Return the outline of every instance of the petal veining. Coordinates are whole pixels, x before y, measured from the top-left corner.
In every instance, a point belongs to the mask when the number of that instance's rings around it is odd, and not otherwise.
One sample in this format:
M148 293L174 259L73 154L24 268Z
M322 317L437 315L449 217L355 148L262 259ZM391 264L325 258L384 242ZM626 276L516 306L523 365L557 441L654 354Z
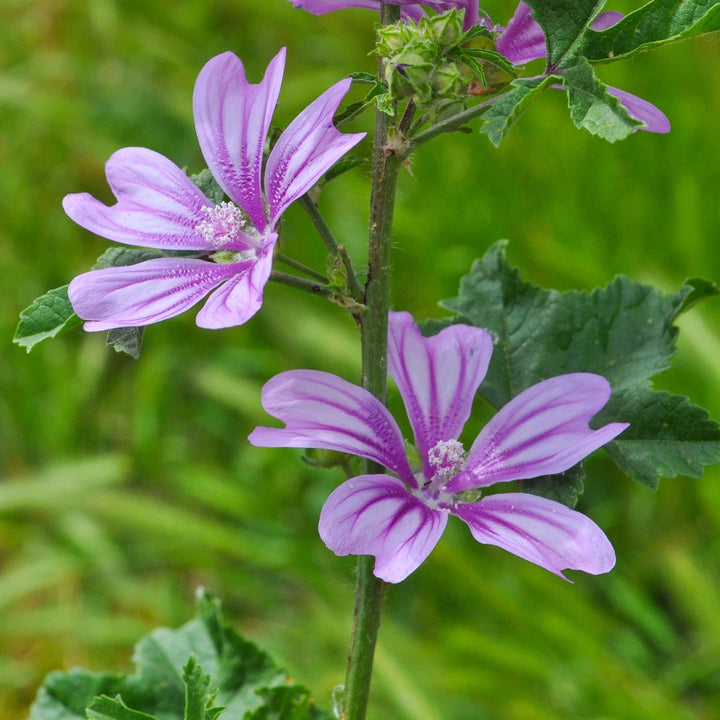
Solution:
M386 408L368 391L329 373L310 370L295 370L281 373L266 383L262 392L262 403L266 411L286 424L285 428L257 427L248 438L256 446L318 448L350 453L376 461L399 475L405 482L414 486L416 482L406 459L402 434L394 419Z
M328 548L338 555L373 555L376 559L374 574L387 582L396 583L402 581L425 560L441 536L447 522L447 513L430 508L417 498L409 494L398 479L387 475L366 475L353 478L340 485L329 497L322 510L319 523L319 533Z
M603 531L588 517L559 503L537 496L525 493L494 494L475 503L457 505L452 511L468 524L475 539L479 542L498 546L520 557L536 564L565 579L562 571L566 569L580 570L592 574L600 574L610 571L615 563L615 554L611 544Z
M251 263L242 263L221 265L203 260L184 258L160 258L132 265L90 271L75 278L70 284L68 291L69 298L76 313L86 321L84 328L89 331L99 331L122 327L142 326L161 321L178 315L196 303L218 285L245 270Z
M349 78L333 85L302 111L283 132L269 155L265 175L265 191L273 228L280 216L291 203L306 193L338 159L365 137L366 133L348 134L341 133L333 124L333 117L340 102L349 89L351 82Z
M261 174L264 146L280 89L284 70L285 52L284 47L271 61L261 82L253 85L247 81L242 61L234 53L226 52L211 59L198 74L193 96L193 106L197 136L205 159L213 175L228 196L246 212L260 233L264 232L267 223L264 202L261 191Z
M108 206L86 193L70 194L63 199L63 207L67 215L75 222L91 232L108 239L136 246L172 250L203 250L210 246L194 229L203 217L203 208L213 205L181 169L161 154L145 148L129 147L116 151L106 163L107 180L117 200L116 204Z
M491 336L485 330L467 325L453 325L430 337L423 336L408 312L392 312L389 319L388 348L388 370L399 389L412 425L418 449L423 460L426 477L431 478L433 473L428 463L428 453L439 441L456 440L470 414L475 394L487 371L493 347Z
M503 407L482 430L468 453L466 468L445 487L448 492L458 492L469 488L486 486L494 483L536 477L565 471L604 444L610 441L627 427L627 423L611 423L597 430L589 429L588 422L606 403L610 395L610 384L601 376L588 373L574 373L554 377L536 384L519 394Z

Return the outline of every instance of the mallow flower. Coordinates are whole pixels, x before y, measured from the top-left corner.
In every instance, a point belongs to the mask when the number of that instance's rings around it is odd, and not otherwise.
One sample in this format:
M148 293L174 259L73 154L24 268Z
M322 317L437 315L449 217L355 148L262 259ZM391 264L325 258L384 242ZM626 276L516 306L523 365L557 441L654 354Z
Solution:
M243 324L261 307L264 287L270 275L279 218L291 203L309 190L341 156L361 140L365 134L341 134L331 120L352 80L345 79L333 85L308 106L285 129L270 152L263 170L263 155L283 76L285 48L272 59L260 84L249 84L240 58L228 51L211 59L201 70L194 87L193 110L197 135L207 166L229 200L214 204L181 169L163 155L145 148L131 147L114 152L106 164L106 177L118 203L108 206L86 193L67 195L62 202L66 213L79 225L107 239L138 247L182 252L132 265L90 271L75 278L69 285L69 300L89 331L151 324L178 315L210 294L195 322L203 328L219 328Z
M276 376L265 385L261 400L266 411L286 424L284 428L257 427L248 438L255 446L317 448L349 453L375 461L389 471L353 477L332 491L321 512L318 531L328 548L338 555L374 555L374 575L392 584L403 580L425 560L439 539L451 514L466 523L477 542L499 546L564 578L563 569L577 569L593 574L608 572L615 564L614 550L602 530L590 518L555 501L523 492L482 493L491 485L563 472L623 431L627 423L613 423L591 430L587 422L606 404L611 390L605 378L591 373L573 373L546 379L518 394L493 417L466 451L458 438L470 414L474 396L487 371L492 351L491 335L479 328L459 324L447 327L433 337L424 337L408 312L390 314L388 342L388 369L400 392L410 420L419 462L409 461L402 432L389 411L371 393L332 374L309 370L287 371Z

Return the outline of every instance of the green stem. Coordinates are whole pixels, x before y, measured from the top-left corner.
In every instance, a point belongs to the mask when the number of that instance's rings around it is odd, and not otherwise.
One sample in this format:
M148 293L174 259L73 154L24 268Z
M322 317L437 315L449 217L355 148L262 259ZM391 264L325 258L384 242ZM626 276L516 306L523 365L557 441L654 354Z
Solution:
M457 114L439 122L430 128L414 136L409 138L410 149L414 149L437 136L441 134L455 130L461 127L469 121L483 114L491 106L500 99L504 95L499 95L471 107Z
M319 210L317 205L308 193L301 197L299 201L303 208L307 211L331 254L335 257L340 257L344 267L348 289L354 299L358 302L362 302L363 296L363 290L360 284L349 256L344 246L337 243L333 234Z
M323 283L320 283L314 280L310 280L277 271L272 271L270 275L270 280L296 288L312 294L327 297L332 297L336 295L336 290Z
M329 282L328 278L323 274L284 254L279 252L275 254L275 261L283 263L324 284L328 284Z
M387 395L387 337L391 271L390 258L392 222L400 160L387 149L391 119L383 112L376 112L368 252L368 277L365 289L365 302L367 310L362 316L362 385L384 403ZM374 653L379 626L384 592L384 583L373 575L374 557L360 556L357 565L355 611L346 678L343 720L364 720L367 709ZM399 21L400 6L382 4L381 9L381 24L386 25ZM385 469L370 461L363 461L363 474L382 473ZM378 70L383 77L382 67Z

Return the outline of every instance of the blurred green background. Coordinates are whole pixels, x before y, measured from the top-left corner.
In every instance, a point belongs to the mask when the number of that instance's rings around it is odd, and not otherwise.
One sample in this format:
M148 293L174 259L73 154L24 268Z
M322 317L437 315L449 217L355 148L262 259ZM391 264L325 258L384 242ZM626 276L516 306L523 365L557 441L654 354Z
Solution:
M0 720L22 719L45 672L76 666L129 671L132 644L155 625L179 626L193 615L195 588L202 584L221 596L228 616L245 635L263 645L327 707L332 687L342 681L353 596L352 559L333 557L315 534L318 509L340 476L304 466L298 452L249 448L245 436L265 418L258 397L262 383L279 370L309 366L357 379L358 334L342 310L277 285L268 286L264 309L246 326L212 333L195 327L192 312L149 330L140 362L104 349L104 337L76 331L37 347L30 356L11 342L18 313L40 294L88 268L108 244L72 224L59 205L66 192L88 191L110 203L102 165L113 151L126 145L150 146L195 172L203 166L192 125L191 96L195 75L210 56L230 48L242 57L254 82L281 45L289 47L286 77L275 122L282 125L331 83L352 70L372 70L372 13L355 10L313 18L284 2L131 0L0 0L0 235L2 355L0 366ZM574 576L574 586L495 548L477 546L461 523L453 523L427 563L404 583L389 590L378 651L370 717L374 720L551 720L557 718L703 720L720 717L720 471L711 468L702 479L666 479L655 494L619 474L601 452L588 463L587 491L579 506L604 528L618 550L618 567L606 577ZM720 126L720 39L710 37L657 50L600 70L604 80L649 99L668 113L674 129L668 137L639 133L615 147L572 128L562 94L549 92L523 117L499 151L478 134L442 137L420 151L400 183L395 235L394 307L425 317L443 315L436 302L455 293L459 278L496 239L510 238L508 256L531 282L560 289L591 288L623 273L673 292L690 275L720 279L718 133ZM682 318L676 366L656 379L657 386L688 395L720 419L720 303L711 301ZM361 168L327 186L320 202L331 225L362 267L369 171ZM284 251L321 269L324 252L301 208L289 209L283 228ZM485 6L496 20L507 20L515 3L491 0ZM628 11L641 3L613 2L610 8Z

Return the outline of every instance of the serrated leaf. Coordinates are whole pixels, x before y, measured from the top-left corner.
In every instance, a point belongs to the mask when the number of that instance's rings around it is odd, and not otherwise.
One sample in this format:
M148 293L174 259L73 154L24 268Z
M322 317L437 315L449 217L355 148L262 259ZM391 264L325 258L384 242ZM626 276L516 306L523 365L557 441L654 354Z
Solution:
M570 3L566 0L527 0L527 4L532 8L534 17L543 30L545 35L548 54L547 68L550 73L572 64L577 56L582 37L592 21L604 4L604 0L574 0Z
M60 333L81 324L82 320L75 314L67 294L68 284L49 291L37 299L27 308L20 313L20 319L12 342L26 348L27 352L31 351L33 347L44 340L56 337Z
M649 387L636 386L614 393L606 408L595 418L594 423L601 424L611 417L616 418L622 417L631 426L606 447L611 456L624 471L652 489L656 489L660 477L673 477L680 475L698 478L702 476L703 467L718 462L720 458L720 426L709 418L705 410L691 404L687 398L653 390Z
M220 714L224 708L213 706L217 691L212 684L212 678L206 674L193 656L191 656L183 669L183 679L186 689L186 700L184 720L212 720Z
M134 265L147 260L160 258L164 257L163 253L156 251L123 246L112 246L105 251L96 261L92 268L94 270L103 269L114 267Z
M159 720L156 716L149 715L129 708L125 705L120 697L112 698L106 696L102 696L94 699L87 708L86 713L88 720Z
M330 719L329 715L315 710L307 699L305 715L299 713L307 696L306 689L291 682L286 673L280 670L267 655L222 621L219 605L212 597L205 594L200 596L198 617L176 630L158 629L139 642L133 657L137 671L124 677L78 671L51 674L44 683L31 710L30 720L77 720L85 718L85 708L92 706L99 717L139 720L148 716L171 720L215 720L223 710L228 718L245 718L271 704L273 711L277 691L290 697L305 698L277 713L257 716L279 720ZM140 715L111 715L128 710Z
M582 57L572 68L565 70L562 74L562 83L568 94L568 104L573 122L578 128L582 128L612 143L625 138L644 123L632 117L618 99L608 91L608 86L598 80L591 65Z
M491 142L498 147L509 130L540 92L550 85L557 78L549 77L525 79L514 80L511 84L511 89L496 100L483 115L480 132L487 134Z
M624 17L620 22L602 31L588 30L577 45L577 52L593 62L604 62L628 57L642 50L720 30L720 2L707 2L707 0L654 0Z
M617 463L637 480L654 488L659 476L698 475L702 467L717 461L720 451L718 427L702 410L691 405L686 399L655 392L648 385L648 378L669 367L678 331L673 322L694 290L688 283L674 293L666 296L657 289L620 276L605 287L588 292L545 290L523 281L517 269L511 268L505 260L505 243L498 243L474 264L470 274L462 279L459 296L441 304L459 315L454 322L467 322L487 329L494 335L495 345L491 364L479 392L498 408L530 386L546 378L570 372L595 372L609 379L614 395L601 415L602 422L630 422L632 426L607 448ZM704 287L702 297L713 296Z

